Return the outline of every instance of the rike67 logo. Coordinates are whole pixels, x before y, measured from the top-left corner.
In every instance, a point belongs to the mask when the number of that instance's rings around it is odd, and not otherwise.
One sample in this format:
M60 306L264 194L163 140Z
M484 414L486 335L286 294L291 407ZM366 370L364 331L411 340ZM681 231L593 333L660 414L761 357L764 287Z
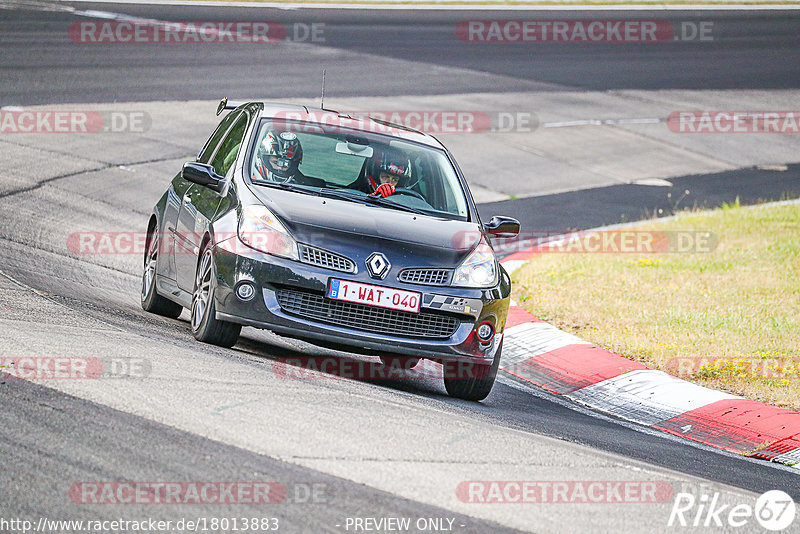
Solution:
M754 527L753 519L764 529L771 531L783 531L793 524L796 513L796 504L788 494L780 490L770 490L759 496L754 505L746 504L720 504L720 493L716 492L712 495L702 494L699 498L691 493L677 493L668 521L668 527L723 528L726 532L733 528L749 527L748 531Z

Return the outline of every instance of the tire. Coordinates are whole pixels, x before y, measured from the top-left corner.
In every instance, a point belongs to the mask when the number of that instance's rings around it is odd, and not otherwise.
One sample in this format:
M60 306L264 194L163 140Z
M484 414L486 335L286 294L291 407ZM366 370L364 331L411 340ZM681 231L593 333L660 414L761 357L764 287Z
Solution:
M184 307L158 294L156 286L156 281L159 250L159 241L157 233L152 233L148 236L147 247L144 258L144 268L142 278L142 285L140 295L141 304L143 309L148 312L174 319L178 318L181 314Z
M227 348L232 347L238 339L242 325L225 321L217 320L214 299L214 291L216 287L216 280L214 274L213 254L210 246L206 244L199 258L192 298L191 313L191 326L194 337L199 341Z
M480 401L486 398L493 388L499 366L502 349L502 343L498 348L491 366L479 364L466 367L469 375L465 377L464 366L456 362L444 362L444 382L445 388L450 396L470 401Z
M405 370L411 370L420 362L420 358L397 356L380 356L381 361L384 366L389 367L397 367L401 368Z

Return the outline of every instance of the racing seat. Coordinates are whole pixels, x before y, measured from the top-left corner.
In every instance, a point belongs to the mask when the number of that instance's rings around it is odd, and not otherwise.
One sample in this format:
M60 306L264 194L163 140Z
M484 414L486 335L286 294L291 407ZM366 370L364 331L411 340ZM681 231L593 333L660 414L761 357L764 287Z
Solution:
M345 188L358 190L369 194L372 190L368 177L371 176L377 178L376 172L380 155L376 153L370 158L365 158L358 176L356 180L345 186Z

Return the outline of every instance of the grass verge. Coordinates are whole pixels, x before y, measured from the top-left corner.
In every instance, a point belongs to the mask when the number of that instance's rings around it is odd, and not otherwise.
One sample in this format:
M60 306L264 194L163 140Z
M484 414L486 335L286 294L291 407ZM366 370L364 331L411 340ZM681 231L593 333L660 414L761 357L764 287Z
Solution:
M614 352L701 385L783 407L800 409L800 204L742 207L738 203L710 211L686 211L672 220L647 222L635 228L645 235L669 236L712 234L718 243L712 252L688 253L625 253L552 252L540 254L514 274L513 298L524 308L556 326Z

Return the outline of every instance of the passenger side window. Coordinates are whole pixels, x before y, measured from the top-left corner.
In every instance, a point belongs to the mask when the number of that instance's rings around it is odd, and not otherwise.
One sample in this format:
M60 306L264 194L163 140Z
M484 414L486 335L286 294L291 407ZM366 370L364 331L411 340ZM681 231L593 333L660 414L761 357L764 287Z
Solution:
M229 113L221 122L215 131L209 139L201 152L198 156L197 161L200 163L208 164L214 152L220 141L236 118L240 116L240 112L234 112Z
M247 125L247 115L242 114L231 129L227 136L221 143L219 148L213 158L211 164L217 174L225 177L235 160L244 137Z

